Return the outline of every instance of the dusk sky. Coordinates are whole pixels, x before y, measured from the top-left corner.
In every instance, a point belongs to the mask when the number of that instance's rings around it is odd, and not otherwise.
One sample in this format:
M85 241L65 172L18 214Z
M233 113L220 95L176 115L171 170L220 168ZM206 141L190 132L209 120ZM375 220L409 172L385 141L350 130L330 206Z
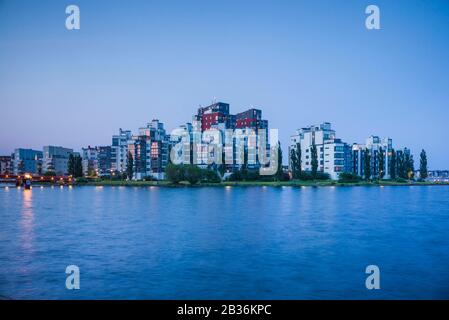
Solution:
M284 148L297 128L326 121L331 122L339 137L349 143L363 143L369 135L391 136L395 148L406 146L411 148L415 157L415 167L419 167L419 153L423 147L428 153L429 169L449 169L448 123L449 89L449 1L342 1L202 1L194 0L172 1L80 1L38 1L0 0L0 155L8 155L17 147L41 149L45 145L60 145L78 150L88 145L107 145L120 127L135 132L154 118L161 119L168 132L191 119L199 105L208 105L213 98L230 104L232 114L253 106L261 109L271 128L278 128ZM365 7L370 4L378 5L381 13L381 30L368 30L365 26ZM65 27L66 5L78 4L81 14L81 29L69 31Z

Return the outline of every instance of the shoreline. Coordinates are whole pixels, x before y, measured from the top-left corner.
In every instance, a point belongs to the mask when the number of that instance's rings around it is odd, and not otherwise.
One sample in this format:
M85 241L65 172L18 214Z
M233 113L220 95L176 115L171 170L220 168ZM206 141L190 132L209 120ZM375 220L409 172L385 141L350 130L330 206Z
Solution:
M218 187L361 187L366 186L364 187L407 186L449 186L449 182L404 182L384 181L364 182L366 181L354 182L341 182L328 180L322 181L242 181L213 183L200 183L192 185L187 182L182 182L178 184L174 184L167 181L110 181L104 180L102 181L80 182L73 183L73 186L102 186L139 187L152 187L185 188Z

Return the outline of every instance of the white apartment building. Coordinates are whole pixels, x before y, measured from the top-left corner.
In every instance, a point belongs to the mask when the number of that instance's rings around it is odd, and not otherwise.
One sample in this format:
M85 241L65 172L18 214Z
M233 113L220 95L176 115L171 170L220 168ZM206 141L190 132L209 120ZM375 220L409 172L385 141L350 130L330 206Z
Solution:
M94 174L94 173L98 175L98 152L97 148L92 147L88 146L87 148L82 148L82 164L83 174L86 176Z
M329 174L332 180L338 179L339 172L352 172L351 165L352 165L351 156L351 149L349 145L336 138L336 133L331 127L331 123L325 122L321 124L298 129L295 135L291 136L291 142L288 155L290 159L290 151L297 148L299 142L301 149L301 169L304 171L312 171L312 147L314 143L317 150L318 169L316 170Z
M118 135L113 135L112 139L111 160L111 170L122 173L126 172L127 163L128 145L128 141L131 140L132 134L130 130L122 130L120 127Z
M390 179L390 160L392 152L392 139L387 137L382 139L378 136L371 136L367 138L365 144L353 144L352 148L353 158L353 163L354 173L364 178L364 158L366 150L368 150L370 154L371 164L370 162L371 176L375 177L379 175L379 170L382 168L379 168L379 154L381 147L384 155L384 167L383 169L385 173L383 179Z

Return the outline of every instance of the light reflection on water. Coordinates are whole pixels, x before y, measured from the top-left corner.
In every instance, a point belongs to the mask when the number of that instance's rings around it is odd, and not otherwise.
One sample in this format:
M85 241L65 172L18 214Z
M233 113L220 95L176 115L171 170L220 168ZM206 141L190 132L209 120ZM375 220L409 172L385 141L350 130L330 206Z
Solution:
M28 252L32 252L33 246L34 231L33 228L34 223L33 204L33 190L23 190L22 196L22 200L21 221L20 225L22 230L21 233L21 237L22 249Z

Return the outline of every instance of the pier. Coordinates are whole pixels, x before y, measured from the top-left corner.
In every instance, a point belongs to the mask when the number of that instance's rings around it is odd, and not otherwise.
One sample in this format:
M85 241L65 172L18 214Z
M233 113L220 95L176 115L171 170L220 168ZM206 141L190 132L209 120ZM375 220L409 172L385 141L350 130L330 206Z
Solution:
M50 184L67 185L71 185L75 180L70 176L50 176L36 175L26 174L18 175L4 174L0 174L0 184L14 184L17 186L24 186L25 188L29 187L33 184Z

